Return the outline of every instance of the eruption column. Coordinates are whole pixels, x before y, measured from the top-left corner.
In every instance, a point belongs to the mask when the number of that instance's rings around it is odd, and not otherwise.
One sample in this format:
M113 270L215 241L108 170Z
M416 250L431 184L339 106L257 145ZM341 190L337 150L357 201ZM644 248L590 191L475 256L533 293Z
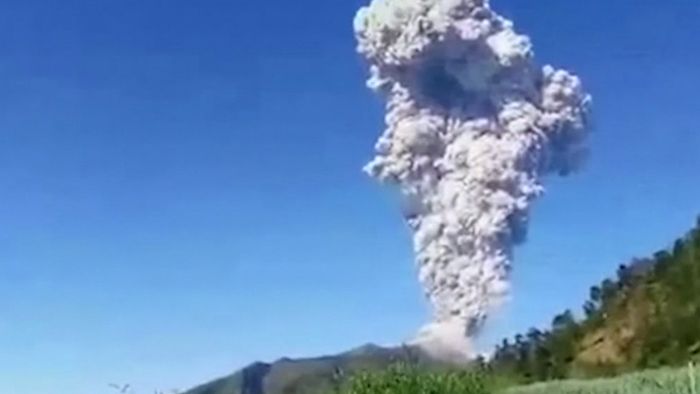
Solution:
M585 153L586 121L590 100L577 77L549 66L537 67L529 38L516 33L511 22L492 11L487 0L373 0L370 5L359 10L354 23L359 53L370 63L368 86L386 98L386 128L375 147L376 156L364 169L381 182L398 185L404 199L404 214L413 236L419 279L433 308L435 320L423 328L416 339L418 344L441 357L462 357L469 354L469 340L478 334L491 310L500 304L507 296L514 245L525 240L529 208L535 198L544 193L540 178L551 173L565 175L575 169Z

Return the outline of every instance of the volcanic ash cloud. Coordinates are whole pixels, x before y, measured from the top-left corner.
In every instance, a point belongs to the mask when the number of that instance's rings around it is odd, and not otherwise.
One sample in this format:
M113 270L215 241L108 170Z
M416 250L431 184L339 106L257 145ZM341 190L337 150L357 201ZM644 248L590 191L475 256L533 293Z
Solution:
M433 308L434 320L422 329L415 341L429 350L449 358L468 355L470 340L478 334L490 312L507 297L514 245L524 241L530 204L544 191L540 179L551 172L564 175L575 169L585 153L586 122L590 98L583 90L579 79L566 71L536 65L529 37L514 32L513 23L492 11L487 0L374 0L370 5L359 10L354 23L359 52L370 64L369 87L386 98L386 128L376 144L376 156L364 169L381 182L398 186L404 199L405 217L412 232L420 281Z

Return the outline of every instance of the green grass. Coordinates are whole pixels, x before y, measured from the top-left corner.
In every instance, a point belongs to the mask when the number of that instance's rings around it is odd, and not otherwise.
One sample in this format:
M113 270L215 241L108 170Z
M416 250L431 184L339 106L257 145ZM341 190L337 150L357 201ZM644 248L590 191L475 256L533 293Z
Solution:
M506 390L504 394L700 394L700 369L694 368L691 364L688 368L678 369L664 369L635 373L616 378L589 380L569 380L558 382L535 384L530 386L518 387Z
M340 390L341 394L492 394L494 389L493 383L483 374L476 372L461 371L441 372L422 371L403 364L399 364L384 371L361 373L351 378L348 383Z
M399 365L380 372L371 372L360 374L350 379L347 385L339 390L340 394L700 394L700 370L693 367L678 369L663 369L630 374L615 378L588 380L569 380L536 384L527 386L500 388L496 380L482 373L461 371L447 372L428 372L420 371L404 365Z

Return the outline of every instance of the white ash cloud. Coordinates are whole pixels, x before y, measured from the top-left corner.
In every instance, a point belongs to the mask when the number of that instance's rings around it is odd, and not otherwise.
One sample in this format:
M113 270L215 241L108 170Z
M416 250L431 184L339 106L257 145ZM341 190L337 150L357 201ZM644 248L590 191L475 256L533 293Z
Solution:
M493 12L487 0L373 0L370 5L359 10L354 23L359 52L369 63L369 87L386 98L386 128L376 144L376 156L364 169L381 182L398 186L405 200L405 218L412 232L420 282L433 308L434 320L422 329L416 341L439 353L456 352L467 355L470 339L478 335L488 316L507 296L514 246L525 240L530 205L544 190L540 178L551 173L565 175L575 169L584 155L590 97L583 90L579 79L566 71L536 65L530 39L514 31L512 22Z

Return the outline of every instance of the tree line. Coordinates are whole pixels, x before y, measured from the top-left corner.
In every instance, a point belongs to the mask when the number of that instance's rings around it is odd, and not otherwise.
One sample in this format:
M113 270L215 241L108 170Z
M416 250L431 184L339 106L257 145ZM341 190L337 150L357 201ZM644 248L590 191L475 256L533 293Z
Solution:
M700 216L695 227L683 237L676 240L672 247L659 251L649 258L635 259L618 267L615 277L604 279L600 284L592 286L579 316L569 309L554 317L549 328L542 330L533 327L525 333L504 340L497 346L493 357L486 365L487 369L513 377L523 382L530 382L577 377L603 376L640 369L684 364L700 354ZM601 356L596 360L596 352L602 353L603 346L614 356L612 360Z

